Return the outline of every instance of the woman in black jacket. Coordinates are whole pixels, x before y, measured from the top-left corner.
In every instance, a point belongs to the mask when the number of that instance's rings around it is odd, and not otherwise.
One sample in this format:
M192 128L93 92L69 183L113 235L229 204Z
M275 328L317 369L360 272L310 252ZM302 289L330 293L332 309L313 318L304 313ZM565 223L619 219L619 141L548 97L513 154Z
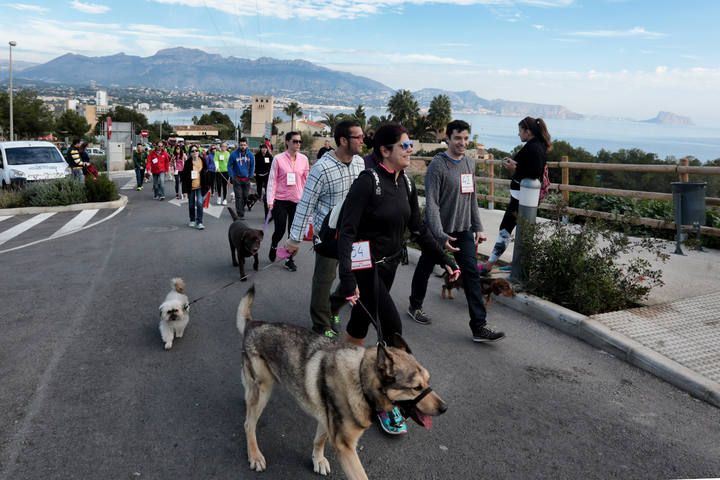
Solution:
M374 138L374 149L377 165L361 173L352 185L343 205L341 223L339 227L338 248L340 294L354 305L347 328L347 341L362 346L371 321L365 309L373 315L380 324L383 341L392 347L397 334L403 333L400 317L389 293L405 247L405 232L409 229L412 239L424 250L437 258L437 262L447 269L450 275L457 278L457 266L452 258L446 254L422 223L416 190L411 180L405 175L404 170L409 164L412 147L406 129L398 124L387 124L378 129ZM382 427L387 433L400 434L407 432L401 415L394 409L390 412L378 412Z
M209 188L206 162L199 154L199 148L196 144L190 147L190 155L185 162L183 169L180 173L182 184L182 190L188 194L189 216L190 220L189 227L204 230L204 226L202 222L204 197Z
M268 215L267 195L267 186L270 169L273 158L271 151L268 149L267 145L263 143L255 154L255 176L257 195L262 199L264 207L265 217Z
M516 225L519 206L519 200L520 182L526 178L537 179L542 183L548 152L552 150L551 138L544 120L527 116L518 123L518 135L525 144L513 159L507 157L503 159L503 167L513 174L511 181L511 198L501 222L498 236L492 252L487 262L478 265L481 274L487 275L505 251L510 241L511 234Z

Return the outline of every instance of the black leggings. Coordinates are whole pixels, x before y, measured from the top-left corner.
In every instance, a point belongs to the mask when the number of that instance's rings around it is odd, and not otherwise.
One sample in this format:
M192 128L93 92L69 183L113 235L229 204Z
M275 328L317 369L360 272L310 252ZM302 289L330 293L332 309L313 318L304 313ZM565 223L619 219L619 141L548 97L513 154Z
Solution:
M257 194L262 200L264 207L265 213L266 218L268 213L267 197L267 191L268 175L263 176L257 175L255 176ZM263 196L263 189L266 192Z
M368 311L374 316L379 315L383 339L388 346L394 346L394 333L402 334L402 323L396 307L389 292L392 286L398 265L397 261L388 263L377 264L371 269L354 271L360 295L360 300ZM350 319L347 325L347 333L354 338L366 338L371 321L364 309L357 303L352 310ZM377 309L374 285L376 276L375 269L377 269L377 277L379 281L377 287Z
M501 222L500 226L500 230L505 230L509 233L512 233L517 223L517 219L519 207L519 200L513 197L511 198Z
M272 247L276 247L285 235L286 229L288 234L292 225L297 204L290 201L276 200L273 207L273 211L274 230L271 243Z
M223 200L227 199L227 195L228 173L227 172L216 172L216 195Z

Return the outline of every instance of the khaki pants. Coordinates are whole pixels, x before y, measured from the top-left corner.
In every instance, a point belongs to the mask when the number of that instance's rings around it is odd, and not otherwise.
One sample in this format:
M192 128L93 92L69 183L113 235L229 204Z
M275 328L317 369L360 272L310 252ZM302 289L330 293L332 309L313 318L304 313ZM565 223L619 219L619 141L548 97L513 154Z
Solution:
M310 313L314 331L318 333L322 333L326 330L331 328L331 316L330 297L332 285L336 277L337 272L338 260L325 257L316 253L313 277L311 290Z

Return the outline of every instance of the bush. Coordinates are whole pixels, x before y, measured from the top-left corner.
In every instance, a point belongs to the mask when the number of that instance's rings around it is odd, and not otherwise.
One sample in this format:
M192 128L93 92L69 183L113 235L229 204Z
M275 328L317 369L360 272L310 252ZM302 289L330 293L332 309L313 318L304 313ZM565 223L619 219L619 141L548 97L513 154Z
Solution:
M16 189L2 189L0 192L0 209L9 208L15 208L23 206L23 199L22 195L20 191Z
M21 192L23 200L23 206L59 206L80 203L85 203L87 200L86 190L83 184L75 180L71 177L64 178L45 182L32 183L27 185Z
M625 254L647 248L664 262L669 256L661 251L655 240L646 239L633 243L625 232L612 232L598 222L588 221L582 225L565 225L558 221L535 225L524 225L522 240L527 251L525 270L527 281L525 286L528 292L583 314L590 315L637 306L642 300L646 299L653 287L662 285L662 270L654 270L648 260L635 256L624 264L618 263L620 254Z
M108 178L105 174L103 174L94 179L92 176L85 176L85 186L87 193L87 201L92 202L103 202L116 200L118 196L117 188L114 182Z

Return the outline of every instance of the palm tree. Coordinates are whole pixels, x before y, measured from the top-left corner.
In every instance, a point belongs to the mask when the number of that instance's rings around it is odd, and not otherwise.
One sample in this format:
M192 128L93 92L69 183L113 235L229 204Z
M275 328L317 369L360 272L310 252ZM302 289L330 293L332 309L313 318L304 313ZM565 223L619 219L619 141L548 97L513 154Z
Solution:
M367 126L367 118L366 113L362 104L359 104L352 116L352 118L358 122L363 130L365 130Z
M330 134L333 135L336 127L338 123L342 121L344 116L341 114L336 115L331 113L324 113L324 118L320 122L326 125L330 128Z
M397 122L407 127L412 126L419 115L419 106L412 93L408 90L399 90L389 99L387 108L392 117L393 121Z
M436 140L436 132L429 119L429 115L422 115L417 117L414 123L409 129L413 138L421 142L432 142Z
M452 111L450 98L446 94L441 94L434 97L431 101L427 115L429 123L435 132L436 140L442 137L445 129L447 125L451 120Z
M295 131L295 117L303 114L302 110L298 103L293 101L285 107L284 106L283 112L291 117L291 131Z
M283 122L281 117L274 117L272 120L271 134L273 135L277 135L278 134L278 130L277 125Z
M391 116L383 116L385 115L379 117L374 115L368 119L367 124L367 129L375 131L382 125L386 123L391 123Z
M252 111L250 105L243 110L243 111L240 117L241 128L242 132L250 132L252 123Z

